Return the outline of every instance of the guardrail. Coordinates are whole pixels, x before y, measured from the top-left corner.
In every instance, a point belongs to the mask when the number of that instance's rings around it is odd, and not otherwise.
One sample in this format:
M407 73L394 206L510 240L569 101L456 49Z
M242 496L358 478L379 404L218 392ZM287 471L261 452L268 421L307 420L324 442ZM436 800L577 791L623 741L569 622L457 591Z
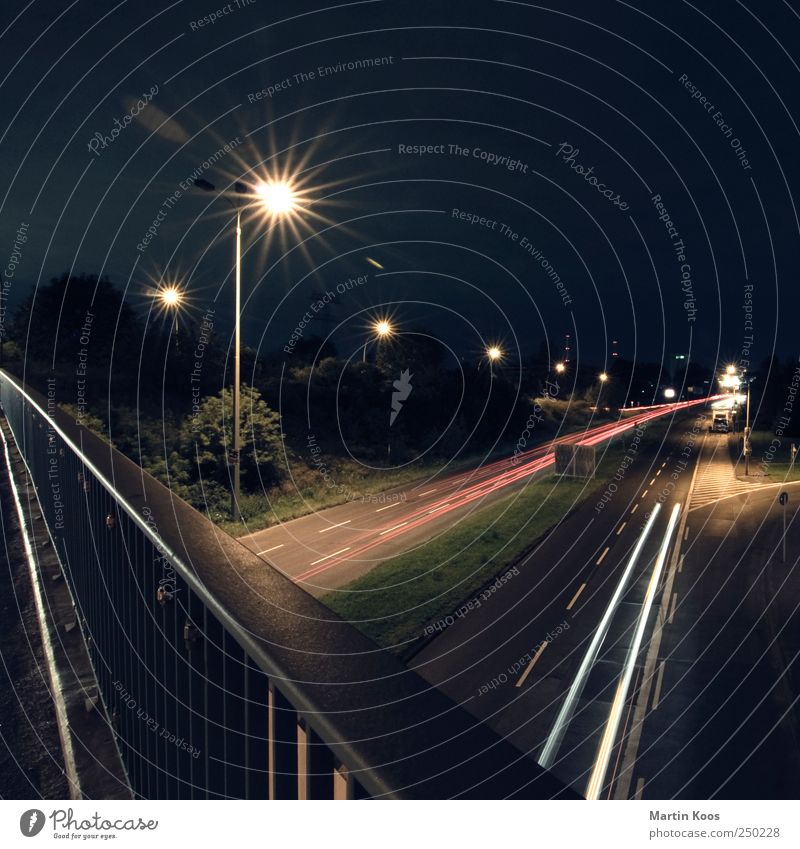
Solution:
M76 620L87 641L100 692L135 796L146 798L505 798L575 797L560 782L270 566L217 527L106 442L80 425L57 406L54 383L43 396L0 370L0 402L32 480L76 606Z

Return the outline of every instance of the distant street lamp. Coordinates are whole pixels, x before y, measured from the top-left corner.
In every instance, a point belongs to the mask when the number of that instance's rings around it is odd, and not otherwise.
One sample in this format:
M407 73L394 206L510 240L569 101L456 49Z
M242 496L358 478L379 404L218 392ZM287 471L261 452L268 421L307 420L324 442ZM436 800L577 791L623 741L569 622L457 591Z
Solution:
M241 521L240 501L241 445L240 422L240 371L241 349L241 228L242 196L251 198L244 206L257 206L274 218L285 216L296 210L299 201L291 183L283 180L260 182L253 187L239 180L234 183L234 196L237 200L232 200L228 192L218 192L213 184L203 179L196 179L193 184L203 191L216 193L229 202L236 212L235 241L236 245L235 264L235 322L233 408L233 449L231 453L231 463L233 467L233 482L231 498L231 515L234 522Z
M566 366L563 362L559 362L555 364L555 370L558 374L562 374L566 371Z
M372 326L373 335L379 341L392 335L393 331L393 328L390 322L386 319L379 319L374 322ZM368 338L363 347L362 358L362 363L366 363L366 354L370 339Z
M600 374L598 380L602 383L604 383L608 381L609 377L607 373L604 372Z
M665 398L670 399L674 399L676 395L675 389L671 388L666 388L663 393Z
M170 309L179 307L184 299L183 294L179 288L175 286L170 286L161 288L157 291L156 295L159 299L164 307Z

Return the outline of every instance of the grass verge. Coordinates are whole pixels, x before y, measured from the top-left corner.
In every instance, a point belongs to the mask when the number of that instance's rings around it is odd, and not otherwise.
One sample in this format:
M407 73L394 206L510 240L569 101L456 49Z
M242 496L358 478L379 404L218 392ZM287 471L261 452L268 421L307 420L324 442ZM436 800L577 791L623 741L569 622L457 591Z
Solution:
M625 450L622 444L609 448L599 466L594 481L581 481L550 476L536 480L522 490L476 512L452 528L414 550L383 563L338 591L327 594L323 599L328 606L383 647L403 655L423 636L426 625L443 619L476 595L477 591L495 576L508 570L551 528L582 502L605 488L606 482L618 469ZM655 435L648 432L645 440Z

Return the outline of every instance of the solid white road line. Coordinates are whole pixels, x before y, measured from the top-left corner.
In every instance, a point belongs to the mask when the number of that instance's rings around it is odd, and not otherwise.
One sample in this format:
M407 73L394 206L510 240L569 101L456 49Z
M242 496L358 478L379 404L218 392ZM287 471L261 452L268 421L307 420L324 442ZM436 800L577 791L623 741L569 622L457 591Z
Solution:
M652 710L657 710L659 705L659 701L665 670L665 661L662 660L658 671L654 690L652 706Z
M406 522L401 523L385 530L379 533L379 536L387 534L395 530L408 524L407 520Z
M310 565L312 566L322 562L336 556L349 550L352 547L346 547L312 562Z
M319 531L318 533L325 533L329 531L342 526L350 523L353 520L346 520L339 523L330 526Z
M524 683L533 667L537 662L547 646L548 644L545 640L539 648L519 679L516 685L517 688L521 687Z
M603 788L624 707L628 696L628 692L650 613L674 531L680 514L681 504L675 504L673 508L651 577L639 617L636 630L628 650L623 673L620 678L585 794L587 800L597 800Z
M548 769L552 764L561 742L565 729L571 718L588 676L607 632L611 620L623 595L645 542L659 513L661 504L657 502L630 556L625 569L587 650L538 759L538 763Z
M610 546L607 546L602 553L599 558L596 562L596 565L600 565L608 553L610 549Z
M569 611L574 605L580 595L585 588L587 583L582 583L581 585L565 609Z
M284 544L279 544L263 551L257 552L257 556L260 556L270 552L278 549L284 547Z
M398 502L393 503L377 509L376 510L375 512L380 512L400 505L402 502L398 501Z

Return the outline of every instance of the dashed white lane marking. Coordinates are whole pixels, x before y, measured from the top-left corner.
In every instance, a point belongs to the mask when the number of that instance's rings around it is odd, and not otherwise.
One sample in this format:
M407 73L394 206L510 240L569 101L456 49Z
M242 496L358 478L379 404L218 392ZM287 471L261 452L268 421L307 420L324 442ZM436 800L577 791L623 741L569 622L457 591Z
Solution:
M663 469L666 465L666 460L664 463L663 461L661 468Z
M617 531L616 534L619 535L621 534L627 523L628 522L623 522L622 524Z
M384 535L408 524L408 522L404 522L399 524L385 530L379 533L379 535Z
M524 683L534 665L535 665L548 644L545 640L541 645L516 684L517 688L521 687Z
M656 476L660 475L662 470L660 469L656 472Z
M329 531L342 526L350 523L353 520L346 520L339 523L330 526L319 531L318 533L325 533Z
M400 505L402 502L399 501L392 504L390 504L380 508L377 508L375 512L380 512Z
M257 552L257 556L261 556L262 555L278 549L284 546L284 544L279 544L263 551Z
M428 514L434 513L444 508L444 507L451 506L447 503L437 507L432 509L433 510L428 511Z
M644 491L641 497L642 499L646 496L649 491L649 489Z
M639 506L640 505L636 504L631 511L631 514L635 513Z
M680 557L678 566L677 570L678 574L682 572L685 555L686 554L682 554Z
M338 555L345 552L351 548L348 546L314 561L310 565L312 566L322 562Z
M600 565L608 553L610 549L610 546L607 546L602 553L599 558L596 562L596 565Z
M421 497L430 494L437 491L438 488L434 488L418 494L420 498Z
M634 799L641 800L645 784L645 780L644 777L639 777L637 781Z
M583 583L573 597L565 609L569 611L573 607L586 585L586 583Z
M656 710L658 708L660 695L662 687L665 668L665 661L662 660L657 674L652 704L652 710Z
M685 542L688 538L689 532L689 526L687 525L685 529L684 540Z
M672 624L673 622L675 612L677 604L677 596L678 598L677 592L673 594L671 602L670 611L668 618L668 624Z
M649 486L652 486L655 482L655 477L649 482Z

